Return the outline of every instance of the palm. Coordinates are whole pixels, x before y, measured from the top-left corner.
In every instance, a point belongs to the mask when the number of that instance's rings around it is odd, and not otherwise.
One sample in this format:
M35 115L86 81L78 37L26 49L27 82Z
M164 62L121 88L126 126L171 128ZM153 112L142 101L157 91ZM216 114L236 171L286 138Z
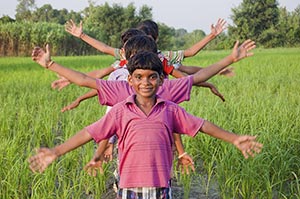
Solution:
M217 36L225 30L225 26L226 22L224 19L218 19L218 21L216 25L214 26L213 24L211 27L211 33L216 36Z
M90 161L84 168L84 171L85 169L88 173L90 175L95 177L99 171L100 174L102 174L104 173L102 166L103 162L102 160L95 161L94 159Z
M74 24L73 20L69 20L66 24L65 26L65 30L71 34L72 35L77 37L81 37L79 36L81 35L83 30L82 29L82 23L81 21L79 27L77 27L75 23Z
M57 157L55 153L53 153L53 151L47 148L42 148L37 150L37 154L29 158L30 168L33 172L43 172Z
M231 55L233 59L234 62L236 62L246 57L252 56L253 54L252 52L248 52L251 50L255 48L256 47L255 42L249 39L245 41L238 47L239 42L238 41L236 42Z
M38 47L35 47L32 52L32 59L39 64L44 67L46 67L48 62L49 62L51 58L49 57L51 56L50 53L49 46L47 43L46 47L46 51L45 52L42 48Z

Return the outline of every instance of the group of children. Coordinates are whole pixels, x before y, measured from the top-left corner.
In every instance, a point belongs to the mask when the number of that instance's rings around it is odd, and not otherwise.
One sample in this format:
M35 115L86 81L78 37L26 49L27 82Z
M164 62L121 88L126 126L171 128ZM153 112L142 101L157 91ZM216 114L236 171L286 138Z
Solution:
M94 156L85 168L91 172L99 169L104 154L111 156L111 152L106 152L108 145L110 150L116 139L108 140L114 137L118 139L118 172L120 176L117 198L141 198L145 199L160 198L172 198L170 183L171 179L173 156L173 145L177 147L178 157L183 167L193 167L193 162L191 158L184 150L180 135L184 134L195 137L199 131L232 144L238 148L246 158L260 152L262 144L256 141L256 136L239 135L226 131L210 122L190 114L176 104L190 100L192 85L204 85L208 79L217 74L231 64L254 54L249 51L255 48L255 43L248 39L240 45L236 42L231 54L216 63L204 68L183 66L181 62L184 57L192 56L207 44L209 39L204 42L199 42L187 50L167 53L166 56L158 51L156 44L158 33L153 25L152 21L148 20L141 24L136 28L129 29L122 35L123 47L119 49L113 48L84 34L82 30L82 22L78 28L73 21L69 21L66 26L67 31L92 45L102 52L110 54L120 59L110 67L85 74L62 66L51 59L50 51L48 44L45 50L39 47L33 48L32 59L43 67L57 73L63 78L53 83L53 87L63 87L71 82L77 85L94 89L84 97L98 95L100 105L113 106L100 120L84 128L64 143L52 148L40 148L35 155L29 158L31 171L42 172L54 161L60 156L92 140L99 144ZM212 26L212 32L219 34L224 30L225 20L219 20L216 27ZM109 80L98 79L106 75L111 72ZM80 103L66 107L63 111L76 107ZM171 74L179 78L170 80L166 77ZM183 70L195 70L190 74ZM183 72L189 74L183 76Z

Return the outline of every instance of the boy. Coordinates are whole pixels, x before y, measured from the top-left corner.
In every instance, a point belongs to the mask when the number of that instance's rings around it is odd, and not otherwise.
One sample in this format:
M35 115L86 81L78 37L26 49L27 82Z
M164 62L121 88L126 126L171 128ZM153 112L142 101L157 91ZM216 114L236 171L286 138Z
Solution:
M200 131L216 138L221 139L232 144L238 148L246 158L260 152L263 145L255 140L256 137L247 135L241 136L226 131L207 121L189 114L185 110L174 103L165 100L156 94L160 86L162 86L164 80L163 75L162 64L156 53L148 52L142 52L135 55L130 59L127 66L130 74L128 78L128 82L134 89L135 93L113 107L110 112L101 119L89 126L79 132L64 143L51 149L47 148L42 148L38 150L37 154L29 158L30 167L33 172L42 172L56 159L60 156L94 139L97 142L110 137L116 132L119 140L118 144L120 165L119 170L121 178L118 194L118 198L141 198L145 199L160 198L171 198L171 189L170 185L172 162L172 149L173 139L172 132L184 132L188 135L194 137ZM51 62L45 66L51 67ZM65 69L61 68L61 72ZM188 126L185 124L192 124Z
M111 106L125 99L134 93L134 90L124 81L115 81L97 80L86 75L63 67L51 60L49 49L47 44L46 48L46 52L40 48L35 48L32 55L33 60L34 60L41 65L63 76L78 85L84 86L98 90L94 92L98 92L99 100L102 105L107 105ZM165 80L164 83L157 93L166 99L178 103L189 100L190 96L191 86L205 81L227 66L232 63L253 55L253 53L247 52L256 47L255 46L254 42L250 40L246 40L238 49L238 42L236 43L232 53L221 61L206 68L199 72L198 72L191 76L172 80ZM138 51L148 50L152 49L152 52L156 53L157 51L155 42L148 37L144 37L144 39L136 40L136 38L132 38L125 44L125 55L127 59L132 55Z

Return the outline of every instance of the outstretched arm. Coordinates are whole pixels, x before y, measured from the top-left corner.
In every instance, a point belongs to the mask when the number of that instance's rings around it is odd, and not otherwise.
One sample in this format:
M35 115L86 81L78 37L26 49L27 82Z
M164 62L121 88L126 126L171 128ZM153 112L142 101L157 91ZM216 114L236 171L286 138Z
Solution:
M219 127L208 121L205 121L201 128L200 127L200 131L213 137L231 143L241 151L243 155L246 159L250 156L254 157L255 153L260 153L261 149L262 149L263 145L255 140L256 136L243 135L239 135L226 131Z
M85 94L79 97L73 102L70 104L66 106L61 109L61 112L63 112L74 109L75 108L80 105L81 102L87 99L91 98L95 96L97 96L97 90L94 89Z
M65 142L64 143L53 148L41 148L37 150L37 153L29 158L29 163L30 169L34 172L42 172L54 161L60 156L61 156L85 144L91 140L92 140L92 138L90 134L84 129L83 129L76 134Z
M83 32L83 27L82 22L81 20L78 28L72 19L68 21L67 21L65 26L65 30L72 35L81 39L101 52L114 56L115 56L115 48L111 47L106 44L91 37Z
M96 78L97 78L101 79L107 76L116 69L115 67L111 66L108 67L96 70L87 73L85 74L91 77ZM62 76L59 76L59 79L56 80L51 83L51 87L54 89L62 90L65 87L71 84L71 82L69 80Z
M221 33L225 30L226 21L223 19L218 19L217 23L214 27L213 23L211 26L211 33L204 38L200 41L184 51L184 57L190 57L195 55L202 49L211 41L215 38Z
M212 93L217 96L224 102L225 102L225 98L223 96L213 84L208 82L203 82L196 85L199 86L209 88Z
M32 59L36 62L43 67L55 72L61 76L63 76L73 83L80 86L87 87L95 89L97 88L96 83L96 79L89 76L83 73L64 67L55 62L51 60L50 49L49 51L49 46L47 43L46 47L46 51L39 47L35 47L32 53Z
M204 68L193 75L193 84L195 85L199 83L207 81L209 79L220 72L221 70L225 68L231 64L239 61L243 59L244 58L249 57L253 55L253 53L249 51L255 48L255 42L249 39L239 46L238 47L239 43L238 40L235 44L231 54L216 63Z

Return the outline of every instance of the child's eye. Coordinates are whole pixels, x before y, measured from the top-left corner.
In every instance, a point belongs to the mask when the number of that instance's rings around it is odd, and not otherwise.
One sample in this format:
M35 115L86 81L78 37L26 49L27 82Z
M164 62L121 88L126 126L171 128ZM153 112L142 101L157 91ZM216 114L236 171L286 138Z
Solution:
M142 76L138 75L137 74L136 79L140 80L142 78L140 77Z
M150 77L151 80L156 80L157 79L157 75L153 75L151 76Z

